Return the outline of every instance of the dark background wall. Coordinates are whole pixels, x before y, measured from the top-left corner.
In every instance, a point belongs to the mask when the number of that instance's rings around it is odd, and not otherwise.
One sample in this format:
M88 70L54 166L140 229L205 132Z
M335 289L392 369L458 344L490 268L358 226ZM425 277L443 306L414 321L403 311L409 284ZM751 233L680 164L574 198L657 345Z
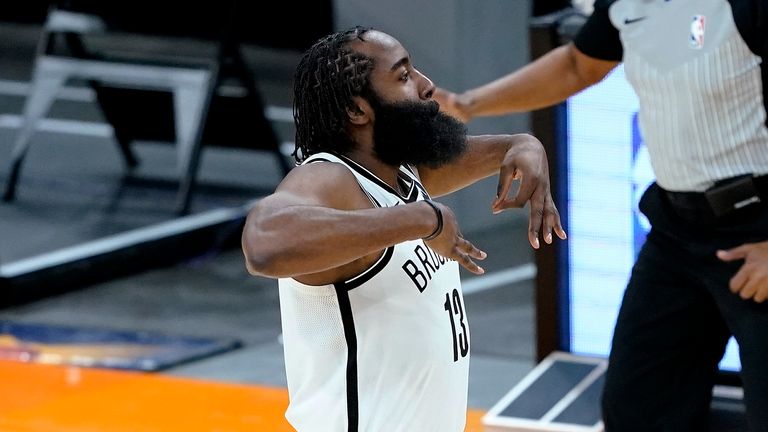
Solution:
M77 0L53 2L41 0L29 0L5 5L0 11L0 21L31 23L42 23L50 3L55 3L72 10L93 12L101 16L113 30L160 35L215 39L222 29L236 33L243 42L273 47L302 50L317 38L332 30L332 0L319 0L296 2L287 1L281 2L241 1L224 0L218 1L146 0L121 1Z

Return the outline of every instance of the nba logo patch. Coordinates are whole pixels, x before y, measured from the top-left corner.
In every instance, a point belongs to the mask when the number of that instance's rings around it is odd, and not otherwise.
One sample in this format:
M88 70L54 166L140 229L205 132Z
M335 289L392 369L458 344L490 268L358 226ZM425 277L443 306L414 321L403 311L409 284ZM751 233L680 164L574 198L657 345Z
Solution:
M694 15L691 23L690 30L690 34L689 39L690 47L694 49L699 49L703 48L705 31L705 15Z

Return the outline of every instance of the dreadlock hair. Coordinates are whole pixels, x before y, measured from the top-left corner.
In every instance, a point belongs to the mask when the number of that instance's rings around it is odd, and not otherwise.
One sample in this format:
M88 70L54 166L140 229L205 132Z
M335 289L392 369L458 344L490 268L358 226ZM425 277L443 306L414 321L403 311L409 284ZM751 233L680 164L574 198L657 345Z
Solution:
M298 164L312 154L322 151L348 152L354 145L346 129L348 120L347 111L357 109L351 97L363 94L369 88L369 75L373 67L373 59L348 48L349 43L357 39L362 40L361 36L372 28L357 26L352 28L329 35L320 39L304 53L297 67L294 79L294 97L293 112L295 123L295 148L293 155Z

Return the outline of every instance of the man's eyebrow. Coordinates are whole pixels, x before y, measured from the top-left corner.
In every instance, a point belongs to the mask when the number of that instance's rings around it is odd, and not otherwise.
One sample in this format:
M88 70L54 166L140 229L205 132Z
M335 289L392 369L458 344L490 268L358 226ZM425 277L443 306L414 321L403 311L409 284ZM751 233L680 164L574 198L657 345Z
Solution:
M390 72L394 71L401 67L410 63L409 57L408 56L404 56L404 57L394 63L390 69Z

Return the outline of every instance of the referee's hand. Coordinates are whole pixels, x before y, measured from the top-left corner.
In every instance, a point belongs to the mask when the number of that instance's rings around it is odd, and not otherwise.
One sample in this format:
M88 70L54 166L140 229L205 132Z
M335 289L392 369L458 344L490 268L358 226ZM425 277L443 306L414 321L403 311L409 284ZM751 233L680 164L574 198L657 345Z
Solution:
M744 262L739 270L730 280L730 290L745 300L751 299L758 303L761 303L768 299L768 241L746 244L727 250L721 250L717 251L717 257L724 261L744 260Z

